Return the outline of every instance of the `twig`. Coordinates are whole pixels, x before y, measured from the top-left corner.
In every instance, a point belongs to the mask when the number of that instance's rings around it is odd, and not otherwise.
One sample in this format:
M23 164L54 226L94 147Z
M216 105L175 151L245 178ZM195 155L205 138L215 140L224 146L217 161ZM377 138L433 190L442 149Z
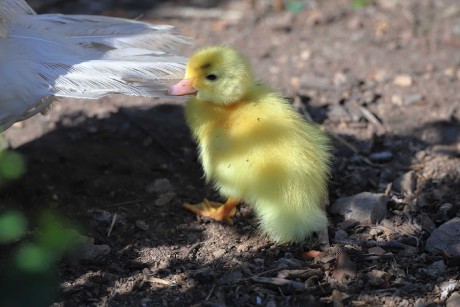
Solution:
M394 228L384 225L378 225L371 228L378 229L380 227L388 229L399 234L405 235L412 238L416 241L416 246L418 247L420 242L420 238L416 237L416 236L411 234L406 231L405 231L400 228ZM414 229L414 231L420 231L420 229ZM411 226L410 224L409 226Z
M252 278L260 276L265 274L274 272L286 269L284 268L277 268L273 269L265 271L258 273L246 278L240 280L243 281L244 281L252 279Z
M198 242L194 244L188 249L188 250L184 256L184 258L186 258L196 249L200 246L202 242Z
M393 183L391 181L387 186L384 193L386 196L389 196L391 192Z
M386 132L386 128L383 125L377 118L374 114L364 107L363 106L359 106L359 109L363 115L366 119L377 127L382 133L385 132Z
M281 295L282 296L286 298L289 296L286 296L283 292L281 287L278 287L278 289Z
M341 88L330 83L329 80L322 78L310 76L304 76L304 77L300 79L300 87L303 88L310 88L322 90L333 91L337 91L341 90Z
M320 274L321 274L321 269L294 269L290 270L287 269L280 271L277 276L279 278L290 278L307 277L314 276Z
M121 202L110 204L104 205L100 207L102 208L108 208L121 206L126 205L137 203L140 203L146 201L143 199L137 199L139 200L134 200Z
M205 299L205 301L208 301L214 291L214 290L216 286L216 284L213 284L213 285L209 293Z
M115 213L112 218L112 220L108 230L107 237L107 239L110 235L113 229L115 223L117 219L117 213Z
M147 275L144 275L144 281L148 281L148 282L161 284L170 286L175 285L172 282L162 279Z
M145 14L141 13L136 17L132 19L136 21L137 21L141 20L144 16L144 15Z
M331 131L328 131L329 134L335 139L347 147L355 153L362 161L371 166L380 166L373 163L367 158L359 154L358 150L351 144L344 139L338 135Z
M376 247L374 246L385 247L402 249L406 248L407 245L404 244L399 242L393 241L386 241L382 242L371 240L362 241L346 240L334 240L335 243L341 244L358 246L369 247Z
M388 288L384 289L377 289L370 292L376 293L391 292L395 292L399 290L396 288Z
M370 255L365 255L361 257L358 258L365 261L378 260L379 260L387 258L393 258L396 256L393 254L385 254L381 255L375 254L368 254Z
M304 283L285 279L283 278L278 278L258 277L254 277L250 279L252 280L259 283L272 285L277 286L286 286L296 290L305 290L310 289Z
M301 112L304 116L308 122L312 122L313 123L314 121L310 114L304 105L299 101L297 101L297 96L294 101L295 105Z
M358 154L358 150L351 144L347 141L338 135L331 131L327 132L335 139L347 147L351 150L354 152L352 153Z

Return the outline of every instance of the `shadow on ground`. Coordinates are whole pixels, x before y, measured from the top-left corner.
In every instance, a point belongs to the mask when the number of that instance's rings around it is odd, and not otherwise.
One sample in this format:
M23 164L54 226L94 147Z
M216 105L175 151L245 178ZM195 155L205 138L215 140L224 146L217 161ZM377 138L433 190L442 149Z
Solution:
M84 234L94 238L96 244L108 244L112 251L105 257L77 263L62 262L59 269L63 307L81 304L108 304L113 307L140 303L147 306L201 303L210 306L214 304L241 305L260 305L273 301L286 306L303 306L307 304L325 304L318 297L328 297L335 286L328 273L334 267L319 265L302 258L302 247L285 245L275 246L257 233L257 227L249 209L245 205L240 211L233 227L215 222L197 221L195 217L182 209L181 204L186 201L200 201L203 197L218 198L217 194L204 184L194 145L184 121L182 106L161 104L154 106L122 108L104 118L89 118L79 112L64 115L53 130L16 149L27 159L27 172L21 179L11 183L0 192L0 200L25 212L31 219L44 209L52 208L81 225L85 230ZM417 163L419 152L442 146L454 145L458 138L458 121L431 123L406 135L382 135L375 138L370 146L349 136L339 136L360 150L358 154L335 140L335 160L330 189L331 199L366 191L382 192L382 188ZM459 203L458 177L451 177L447 168L447 175L434 181L422 181L418 189L429 202L427 212L434 212L444 202ZM309 289L300 291L287 286L262 286L251 278L259 276L273 276L283 269L302 269L306 266L310 269L324 269L308 280ZM368 164L357 156L366 157L377 151L391 151L394 158L387 162ZM416 283L413 287L396 294L402 298L413 298L427 290ZM407 257L391 258L410 272L415 269ZM308 111L315 120L321 121L325 109L309 107ZM356 292L372 294L377 288L367 284L364 289L356 283ZM167 179L171 186L155 190L154 181ZM115 212L118 216L109 237L108 230ZM366 267L370 264L364 261L357 265Z

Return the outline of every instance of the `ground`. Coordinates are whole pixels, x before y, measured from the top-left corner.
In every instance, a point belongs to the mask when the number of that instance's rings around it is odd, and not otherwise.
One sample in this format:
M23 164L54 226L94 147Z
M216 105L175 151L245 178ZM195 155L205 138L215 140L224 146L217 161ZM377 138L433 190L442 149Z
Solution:
M332 135L334 162L329 187L329 202L362 192L385 193L389 197L387 217L378 224L346 224L338 216L330 215L329 237L332 245L313 260L303 253L321 248L314 239L298 245L277 245L259 233L250 207L245 205L239 209L233 226L201 219L182 209L182 203L199 201L204 197L219 199L217 193L204 183L194 144L183 118L183 100L111 97L96 101L68 100L56 105L49 115L35 117L12 127L4 134L10 147L22 154L28 166L23 177L10 183L0 191L0 200L24 211L31 219L46 208L51 208L77 225L81 234L94 239L95 248L102 246L106 253L77 261L62 260L58 267L60 294L54 306L303 306L340 305L431 306L443 305L460 286L458 263L455 258L425 251L426 241L433 229L460 213L460 184L460 4L455 0L368 1L367 5L353 7L358 1L291 1L287 9L277 10L272 6L278 1L179 1L166 3L194 8L177 14L146 1L131 6L127 1L104 1L78 6L71 1L30 1L39 12L105 14L174 25L183 34L196 40L184 54L202 46L217 43L233 45L249 57L260 79L285 95L302 114L311 118ZM392 188L399 177L411 171L414 187Z

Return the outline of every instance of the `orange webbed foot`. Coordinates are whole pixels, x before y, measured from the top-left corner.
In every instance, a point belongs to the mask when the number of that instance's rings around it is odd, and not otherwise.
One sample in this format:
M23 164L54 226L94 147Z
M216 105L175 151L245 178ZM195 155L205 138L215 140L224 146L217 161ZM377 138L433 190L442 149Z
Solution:
M195 204L183 204L184 208L192 212L201 216L206 216L218 221L226 221L229 225L233 225L232 217L236 215L236 207L239 203L239 200L229 198L225 204L220 203L211 201L204 199L201 203Z

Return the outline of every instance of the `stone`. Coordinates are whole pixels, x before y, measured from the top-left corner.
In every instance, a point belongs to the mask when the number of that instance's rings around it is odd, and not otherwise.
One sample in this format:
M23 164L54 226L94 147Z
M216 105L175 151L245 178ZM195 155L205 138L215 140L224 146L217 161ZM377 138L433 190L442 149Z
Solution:
M226 252L226 250L221 248L216 250L211 254L215 257L213 258L221 258Z
M414 171L410 171L406 173L397 178L393 183L393 188L400 192L405 194L407 195L411 195L414 193L416 186L416 176Z
M402 106L404 102L402 97L398 95L392 95L391 98L391 102L396 105L401 106Z
M426 232L431 233L436 229L436 225L428 215L424 213L423 213L419 215L418 220L423 230L428 231Z
M447 267L444 261L442 260L440 260L433 263L425 269L425 273L431 276L432 277L437 277L444 273L447 268Z
M381 286L385 285L386 281L384 281L388 278L388 274L386 272L379 270L373 270L367 273L368 280L368 283L373 286Z
M243 278L243 273L240 271L234 271L221 277L217 282L217 284L222 285L234 284Z
M370 223L375 224L385 218L387 210L388 197L384 194L376 194L368 192L363 192L361 193L347 197L339 198L329 209L330 213L343 216L345 220L352 220L364 223Z
M334 239L339 241L342 240L347 239L348 237L348 233L345 231L340 229L335 232Z
M78 260L94 261L99 259L110 253L111 249L107 244L95 245L89 244L81 247L81 249L75 254L74 254ZM74 259L76 258L71 258Z
M157 193L161 194L164 193L171 192L173 188L171 183L170 182L167 178L159 178L161 179L157 179L152 183L148 185L147 185L146 189L147 193Z
M460 294L459 292L455 292L447 299L446 303L446 307L455 307L460 306Z
M145 221L141 220L136 220L135 223L136 227L142 230L147 231L149 228L148 224Z
M368 252L369 254L382 255L386 253L386 251L382 248L378 246L370 248L369 247Z
M201 283L212 283L215 279L215 274L211 268L206 267L195 270L191 273L192 277Z
M447 255L451 257L460 257L460 217L456 217L443 224L433 231L427 241L425 249L428 251L436 254Z
M175 196L175 194L171 192L160 195L155 201L155 206L162 207L168 204L172 201Z
M349 282L356 277L357 273L356 266L355 264L348 255L345 251L342 251L338 253L336 263L336 267L332 275L335 280L342 284L345 284Z
M451 218L456 214L456 210L454 206L450 203L445 203L441 205L438 210L438 215L444 219L447 220Z
M413 94L415 95L410 95L404 98L404 104L405 106L409 106L415 104L423 102L425 99L425 97L423 95L419 94Z
M382 163L391 161L393 158L393 154L389 151L384 151L380 152L372 153L369 157L369 159L373 162Z
M413 81L411 76L406 74L403 74L396 76L393 81L394 84L401 87L409 87L412 85Z

